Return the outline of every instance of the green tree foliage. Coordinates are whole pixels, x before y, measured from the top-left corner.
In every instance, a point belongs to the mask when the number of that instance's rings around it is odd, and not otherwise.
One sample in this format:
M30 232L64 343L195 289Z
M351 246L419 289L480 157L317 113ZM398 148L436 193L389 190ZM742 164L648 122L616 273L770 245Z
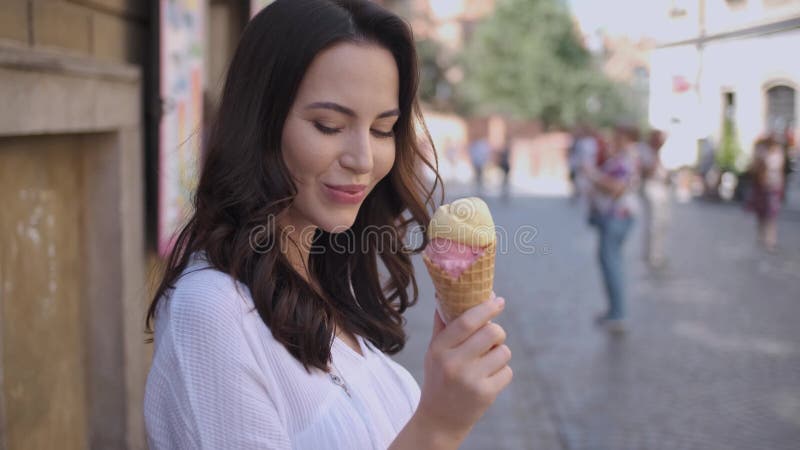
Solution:
M466 76L456 92L466 113L500 112L521 119L539 119L546 125L572 125L579 121L604 125L620 120L629 109L617 86L605 77L595 66L592 56L581 43L566 6L560 0L498 0L494 14L478 25L473 36L469 39L461 61Z
M446 78L445 73L448 68L452 65L441 46L435 41L431 39L424 39L416 42L421 74L420 85L420 96L425 102L441 109L449 109L452 107L450 103L452 95L452 86Z
M716 162L719 168L724 171L729 171L735 173L740 173L743 169L746 163L742 157L743 152L740 146L734 122L730 116L730 114L726 114L723 123L722 135L719 150L716 155Z

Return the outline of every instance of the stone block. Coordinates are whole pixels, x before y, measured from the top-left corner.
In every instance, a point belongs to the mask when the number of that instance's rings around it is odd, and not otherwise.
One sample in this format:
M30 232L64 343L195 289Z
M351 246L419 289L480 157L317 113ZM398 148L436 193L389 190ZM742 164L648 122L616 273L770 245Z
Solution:
M142 0L67 0L73 3L83 5L92 8L96 10L103 11L120 15L132 16L138 19L146 19L149 14L148 6L151 2Z
M100 60L118 62L126 62L136 64L141 63L146 41L145 33L141 26L134 22L118 16L96 12L92 14L93 28L92 43L93 55Z
M91 53L91 17L90 10L80 6L58 1L34 0L32 11L33 43L36 46L53 47L70 50L86 54Z
M0 4L0 39L8 39L25 43L29 43L29 29L28 2L25 0L3 0Z

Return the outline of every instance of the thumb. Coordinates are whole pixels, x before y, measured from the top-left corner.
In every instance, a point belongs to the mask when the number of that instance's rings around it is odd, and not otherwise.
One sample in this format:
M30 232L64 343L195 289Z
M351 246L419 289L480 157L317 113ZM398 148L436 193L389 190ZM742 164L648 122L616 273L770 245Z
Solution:
M438 334L442 332L446 326L446 325L441 317L437 308L434 313L433 328L432 338L435 338Z

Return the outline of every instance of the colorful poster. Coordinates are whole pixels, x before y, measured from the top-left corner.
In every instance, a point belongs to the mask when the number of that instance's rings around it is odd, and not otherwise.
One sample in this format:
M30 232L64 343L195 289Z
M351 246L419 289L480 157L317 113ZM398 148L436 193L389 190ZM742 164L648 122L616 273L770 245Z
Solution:
M202 137L205 41L205 0L160 0L160 94L162 105L162 113L159 126L158 203L158 252L164 257L172 248L178 232L192 212L191 198L197 183Z
M275 0L251 0L251 12L250 17L252 17L262 10L265 7L274 1Z

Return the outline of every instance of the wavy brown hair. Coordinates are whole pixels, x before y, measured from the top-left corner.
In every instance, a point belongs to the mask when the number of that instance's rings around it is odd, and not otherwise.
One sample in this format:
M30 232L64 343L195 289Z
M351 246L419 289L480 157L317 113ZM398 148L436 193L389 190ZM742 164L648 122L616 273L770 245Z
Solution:
M363 336L384 353L395 354L406 345L403 312L417 302L418 290L410 255L421 251L428 243L424 232L434 206L433 195L440 183L435 153L422 150L432 143L417 102L418 63L411 30L401 18L368 0L277 0L253 18L245 29L229 68L220 104L212 126L190 220L179 233L147 313L146 329L149 334L160 303L166 301L193 253L202 251L211 266L248 286L259 315L274 336L309 372L311 366L327 371L335 326ZM365 199L350 230L334 234L317 229L308 266L309 276L320 285L317 291L291 265L280 245L280 229L275 225L291 206L297 191L282 157L281 142L283 126L304 74L316 55L338 42L367 42L382 46L393 54L399 73L399 117L394 127L396 154L393 167ZM404 242L410 227L416 224L422 232L420 246L413 247ZM435 176L432 184L422 176L426 165ZM385 268L385 280L381 276L378 258ZM422 129L424 146L417 137L417 129Z

